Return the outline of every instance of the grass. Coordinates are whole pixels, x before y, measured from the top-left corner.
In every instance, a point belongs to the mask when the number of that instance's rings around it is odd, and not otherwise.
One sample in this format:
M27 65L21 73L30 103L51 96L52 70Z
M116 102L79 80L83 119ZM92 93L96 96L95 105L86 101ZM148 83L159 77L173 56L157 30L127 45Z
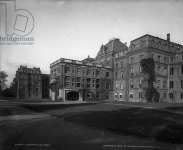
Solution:
M76 103L74 104L21 104L20 106L27 109L37 112L43 112L48 110L61 109L62 109L75 106L79 106L92 105L97 103Z
M183 144L183 121L182 123L183 116L169 112L167 112L159 110L148 109L138 108L130 108L126 109L122 109L114 111L105 111L89 112L81 113L74 115L66 117L65 120L70 121L88 126L104 130L108 130L114 132L118 134L126 135L130 135L138 137L148 138L163 142L177 144Z
M177 106L179 107L174 106L171 106L166 108L168 110L176 111L183 112L183 106Z
M30 110L24 109L25 108L13 107L14 108L9 107L7 108L0 108L0 116L5 116L14 115L29 114L31 113Z

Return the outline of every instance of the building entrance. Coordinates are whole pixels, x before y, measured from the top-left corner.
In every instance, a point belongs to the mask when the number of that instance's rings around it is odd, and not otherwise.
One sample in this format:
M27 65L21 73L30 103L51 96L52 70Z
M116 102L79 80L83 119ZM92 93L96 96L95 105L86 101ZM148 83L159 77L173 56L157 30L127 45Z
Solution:
M75 91L71 91L67 92L66 96L66 100L75 101L79 100L79 92Z

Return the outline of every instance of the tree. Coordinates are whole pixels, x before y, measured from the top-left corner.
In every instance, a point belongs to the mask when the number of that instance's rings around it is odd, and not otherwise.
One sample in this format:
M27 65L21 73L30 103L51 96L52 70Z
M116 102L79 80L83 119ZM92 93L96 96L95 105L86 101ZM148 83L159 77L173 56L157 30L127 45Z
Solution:
M6 72L2 71L0 71L0 95L1 95L3 90L6 88L6 84L7 78L8 76Z
M155 64L153 59L152 58L148 58L146 59L142 59L140 63L140 64L142 68L142 73L144 73L146 75L147 79L146 78L147 82L147 88L145 90L145 96L147 101L150 102L159 102L159 99L160 95L158 91L154 88L153 83L155 80Z

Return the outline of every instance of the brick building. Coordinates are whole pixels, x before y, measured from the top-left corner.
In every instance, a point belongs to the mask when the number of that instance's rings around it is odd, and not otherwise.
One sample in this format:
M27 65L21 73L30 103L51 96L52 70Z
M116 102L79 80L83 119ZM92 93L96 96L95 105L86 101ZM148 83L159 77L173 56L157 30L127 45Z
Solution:
M146 34L146 35L140 37L132 41L131 42L127 52L121 56L118 54L115 55L114 68L114 100L122 100L136 102L146 102L145 95L144 97L145 92L143 88L144 86L145 77L143 73L142 74L142 69L140 65L140 60L147 58L153 58L155 65L155 79L154 86L157 90L159 92L160 96L159 102L167 102L176 103L183 102L183 46L179 44L170 41L170 34L167 34L167 38L166 40Z
M88 58L82 61L66 59L62 58L50 64L51 75L51 79L50 81L51 87L50 92L50 96L52 100L77 100L81 101L109 99L110 94L111 96L112 86L112 72L111 67L103 66L94 64L94 59Z
M16 87L16 97L19 99L34 99L49 98L49 75L43 74L41 74L41 72L40 68L29 68L25 66L20 66L16 72L16 74L14 80L13 79L14 83L13 85Z
M131 41L129 47L128 47L126 43L122 43L119 39L115 38L111 39L108 43L102 45L95 58L88 57L82 61L72 60L62 58L54 62L50 65L51 71L51 87L50 94L53 99L73 100L76 99L80 100L99 99L97 100L110 98L113 100L119 101L142 102L147 102L145 95L145 89L147 82L147 76L142 71L140 63L143 59L151 58L154 60L155 68L154 70L155 74L155 81L153 82L153 86L160 95L159 102L179 103L183 102L183 46L179 44L175 43L170 40L170 34L166 34L168 38L164 39L147 34ZM105 75L109 72L109 77ZM99 76L98 72L99 69Z

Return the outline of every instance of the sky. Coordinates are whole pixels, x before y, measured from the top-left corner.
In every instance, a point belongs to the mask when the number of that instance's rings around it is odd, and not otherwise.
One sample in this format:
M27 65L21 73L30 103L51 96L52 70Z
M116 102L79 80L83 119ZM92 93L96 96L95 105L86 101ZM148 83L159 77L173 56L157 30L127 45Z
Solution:
M40 67L43 74L44 73L50 73L50 63L62 57L72 59L76 59L81 60L90 55L90 57L95 57L101 45L107 43L112 38L119 38L122 42L126 42L129 46L130 41L145 34L150 34L166 39L166 34L171 33L171 40L178 43L183 44L183 2L174 0L159 0L161 1L153 0L113 0L65 0L67 1L59 0L33 0L29 1L25 0L16 0L16 7L28 10L31 12L34 18L34 28L30 35L34 38L34 45L0 45L0 69L6 71L8 74L8 85L11 82L19 65L26 65L29 67Z

